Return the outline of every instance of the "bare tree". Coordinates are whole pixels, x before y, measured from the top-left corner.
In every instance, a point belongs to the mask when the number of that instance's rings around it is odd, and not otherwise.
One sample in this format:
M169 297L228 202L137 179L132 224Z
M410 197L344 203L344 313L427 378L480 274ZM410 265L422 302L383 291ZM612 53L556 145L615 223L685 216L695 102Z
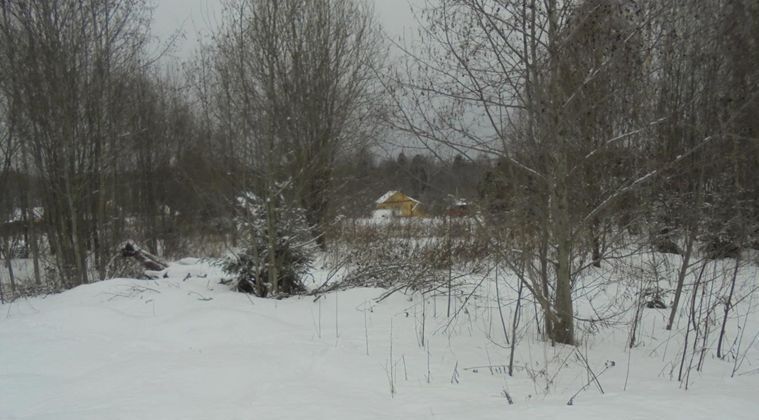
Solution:
M379 33L369 8L352 0L283 1L265 0L238 0L228 2L225 27L216 38L215 52L218 87L215 101L219 126L235 139L234 145L249 177L243 177L240 189L256 191L266 204L269 238L258 238L269 242L270 258L275 259L277 223L285 223L277 212L279 197L286 191L291 204L304 209L315 238L322 243L333 182L335 161L340 156L371 136L377 127L373 116L379 96L374 74L381 60L381 47ZM267 271L273 294L278 292L278 264L272 260Z
M422 12L421 51L400 46L407 54L405 65L387 85L394 94L396 106L391 123L437 153L460 153L470 159L483 152L499 161L483 191L496 195L486 203L494 217L488 223L500 224L505 233L498 237L499 246L517 262L527 254L534 263L526 285L543 308L547 335L558 343L574 343L573 287L578 275L590 265L598 265L609 251L610 235L622 243L626 230L644 212L634 198L647 196L651 181L682 167L698 167L699 161L720 139L718 125L706 124L704 130L693 131L684 145L671 155L653 152L661 143L651 141L679 115L697 119L702 110L714 119L715 100L700 110L701 87L719 81L721 72L703 73L696 84L678 84L666 79L668 58L680 54L677 48L702 49L709 44L691 43L679 34L674 44L668 44L667 30L674 12L683 7L680 2L628 1L441 0L428 2ZM681 101L656 102L667 95L662 86L681 88L690 95ZM753 101L754 91L738 100L740 109ZM708 70L711 60L692 63ZM676 57L672 62L682 66L687 62ZM732 121L737 112L732 112L722 121ZM699 28L703 24L690 20L687 24ZM709 15L695 14L717 24ZM702 35L713 42L718 36ZM497 193L500 185L510 192ZM717 10L716 3L704 10ZM685 76L689 68L680 67Z
M628 16L623 13L630 4L615 1L606 8L592 1L579 8L576 2L498 1L470 0L466 1L440 1L428 4L423 40L430 54L410 53L405 75L398 86L396 125L430 146L441 144L471 158L474 153L486 153L498 158L503 177L512 177L513 190L528 194L509 198L500 211L523 209L525 218L515 219L516 211L497 220L509 220L508 234L499 241L506 250L531 255L535 265L528 273L533 273L526 285L543 307L548 337L558 342L574 344L574 331L572 295L573 279L584 265L581 239L597 225L611 195L631 180L633 174L625 174L612 183L604 184L594 170L598 154L617 147L614 137L628 138L624 132L634 121L619 123L625 115L605 118L606 108L622 101L615 91L620 83L615 71L637 61L640 48L634 39L641 26L636 15ZM530 185L526 191L517 184L523 182ZM619 34L619 39L608 39L611 34ZM636 72L636 66L630 66L629 74ZM517 255L514 260L523 260L525 255Z
M116 161L119 150L121 105L120 97L124 92L124 84L114 83L115 77L136 70L148 35L148 8L143 0L114 1L108 0L56 0L37 2L5 0L0 4L2 10L0 47L2 51L4 82L2 86L4 97L13 99L14 112L18 119L19 135L24 141L35 172L40 173L48 239L55 252L56 262L61 278L71 285L85 283L92 277L90 268L101 274L110 248L105 236L107 195L106 181L110 165Z
M752 18L757 12L755 3L739 0L726 2L697 1L685 3L671 3L654 23L660 30L662 46L655 56L658 66L655 95L657 112L667 119L656 130L657 141L651 144L651 162L661 162L687 155L682 164L668 170L646 201L650 202L652 234L659 237L659 244L679 240L683 246L675 250L683 255L667 329L671 328L680 309L686 274L699 260L699 246L703 256L710 258L739 257L740 249L747 246L755 232L757 187L746 174L756 171L759 155L755 138L759 128L755 120L746 118L759 107L758 73L748 70L747 61L757 57L756 38L759 28Z

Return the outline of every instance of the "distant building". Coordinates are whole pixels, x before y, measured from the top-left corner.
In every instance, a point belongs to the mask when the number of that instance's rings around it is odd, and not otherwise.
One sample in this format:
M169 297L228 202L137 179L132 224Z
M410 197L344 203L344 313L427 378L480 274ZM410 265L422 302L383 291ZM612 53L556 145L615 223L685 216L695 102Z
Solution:
M466 201L461 199L457 199L452 205L448 207L447 211L447 215L451 217L462 217L470 215L470 204Z
M376 206L375 217L421 217L426 215L420 202L398 191L389 191L376 201Z

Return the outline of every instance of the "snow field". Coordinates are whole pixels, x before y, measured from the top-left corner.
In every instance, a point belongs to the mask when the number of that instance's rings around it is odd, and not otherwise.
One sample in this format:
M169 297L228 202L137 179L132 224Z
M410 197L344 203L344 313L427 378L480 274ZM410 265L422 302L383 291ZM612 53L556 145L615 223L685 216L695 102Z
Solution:
M706 419L711 418L754 419L759 411L759 375L751 373L759 361L757 345L749 350L738 376L730 377L734 362L708 356L702 372L692 372L688 392L676 380L685 317L671 333L663 329L669 311L644 309L637 348L626 352L629 328L625 323L593 327L579 323L579 347L550 346L536 338L533 303L525 303L515 360L516 371L513 379L502 372L509 359L491 281L468 298L468 291L458 291L453 309L461 311L450 324L445 316L447 297L396 294L376 303L383 289L356 289L315 297L299 297L283 300L259 299L234 292L217 283L222 274L217 268L196 260L183 260L168 269L169 278L153 281L118 279L79 287L59 295L23 300L0 306L0 419L453 419L552 418L581 419ZM747 303L737 311L752 320L745 328L743 349L759 330L756 311ZM587 364L597 376L611 360L615 364L597 378L604 394L594 382L568 406L570 397L592 379ZM590 296L606 295L608 301L625 294L615 288L598 286ZM513 279L501 283L502 302L513 302ZM749 267L742 279L744 288L756 283L757 269ZM590 304L579 302L579 315L591 311ZM730 321L733 340L740 318ZM318 284L324 273L316 270L314 282ZM511 325L511 312L504 311L507 324ZM423 329L425 347L420 346Z

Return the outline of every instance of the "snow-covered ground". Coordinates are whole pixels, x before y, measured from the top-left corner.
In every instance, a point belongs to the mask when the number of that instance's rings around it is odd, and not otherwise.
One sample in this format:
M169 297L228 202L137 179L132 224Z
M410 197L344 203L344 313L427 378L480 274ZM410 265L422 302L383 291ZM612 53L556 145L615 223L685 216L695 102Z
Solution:
M506 375L502 366L508 363L508 352L492 287L483 287L470 297L460 291L454 302L455 319L449 323L445 315L447 298L397 294L377 303L383 289L356 289L315 297L268 300L241 295L218 283L221 274L215 266L186 259L169 267L169 278L154 281L119 279L83 286L58 295L22 300L0 306L0 419L425 419L611 419L757 419L759 414L759 343L749 344L759 330L758 315L750 302L742 301L730 323L729 345L735 341L738 323L744 330L742 349L735 354L746 357L733 378L734 357L719 361L709 348L702 372L691 371L688 391L676 380L685 319L670 333L663 328L668 310L644 309L637 348L625 351L630 327L624 322L579 327L580 347L550 346L537 338L533 304L525 306L513 378ZM742 273L740 291L757 285L756 268L750 268ZM502 282L501 297L513 309L514 291ZM591 380L588 365L597 378L567 406L568 399ZM611 294L611 290L601 287L587 295ZM503 313L509 326L512 314ZM625 296L617 289L612 296ZM578 311L589 310L580 303Z

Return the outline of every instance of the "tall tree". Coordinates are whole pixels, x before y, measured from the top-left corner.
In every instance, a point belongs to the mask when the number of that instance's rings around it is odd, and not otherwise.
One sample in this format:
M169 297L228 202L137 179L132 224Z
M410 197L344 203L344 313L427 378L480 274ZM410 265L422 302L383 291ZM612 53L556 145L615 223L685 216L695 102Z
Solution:
M635 156L659 118L652 112L643 88L654 46L644 34L652 17L662 12L654 3L629 1L441 0L427 2L422 40L424 51L410 52L403 72L392 85L396 94L395 126L433 148L441 144L470 157L484 152L498 159L500 167L488 177L491 186L505 181L516 194L491 207L520 217L492 217L505 230L503 254L517 263L530 262L525 283L543 308L548 338L561 343L574 344L573 282L585 267L589 250L597 264L602 257L601 228L608 224L610 214L621 198L654 176L627 156ZM520 238L514 248L513 239Z
M55 251L56 263L61 278L69 285L84 283L103 271L110 248L106 242L106 176L120 149L122 98L125 85L113 82L118 75L132 72L139 67L139 59L148 40L149 10L144 0L55 0L36 2L4 0L0 4L0 53L2 57L2 94L11 100L19 122L19 135L27 145L34 171L40 175L48 239Z
M241 190L252 190L265 200L268 238L270 261L267 271L273 294L278 291L278 265L275 259L277 224L288 222L280 220L278 209L284 207L279 202L284 193L291 206L303 208L316 240L323 244L336 159L371 137L378 126L373 120L379 98L374 73L379 67L382 52L379 33L371 12L364 4L349 0L236 0L228 2L224 29L217 35L215 48L218 89L216 104L219 123L231 135L250 177L243 180Z
M380 96L374 73L380 66L382 55L381 39L370 8L353 0L282 1L266 0L236 0L228 3L226 29L217 39L218 68L224 89L223 99L239 105L225 110L238 113L238 120L245 122L246 141L260 150L255 154L265 158L253 165L256 171L276 177L290 176L297 205L303 207L319 241L323 241L330 195L333 187L335 159L357 149L376 132L375 114Z

